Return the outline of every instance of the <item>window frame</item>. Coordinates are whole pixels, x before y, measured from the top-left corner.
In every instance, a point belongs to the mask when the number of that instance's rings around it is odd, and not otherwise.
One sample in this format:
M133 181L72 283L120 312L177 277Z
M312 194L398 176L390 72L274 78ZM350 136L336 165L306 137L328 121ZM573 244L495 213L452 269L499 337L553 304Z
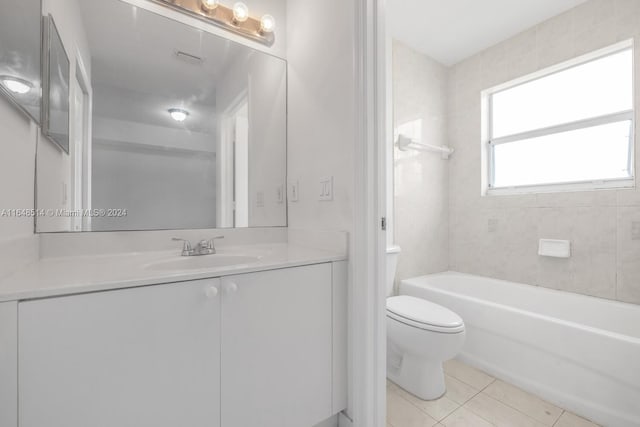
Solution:
M586 54L522 77L515 79L482 92L481 96L485 109L482 119L486 137L482 139L486 150L486 168L487 173L483 195L509 195L520 194L594 190L619 188L635 188L635 118L636 102L635 89L635 55L633 38L596 51ZM631 50L633 60L632 65L632 108L627 110L531 130L493 138L493 95L533 81L541 79L627 50ZM626 120L630 122L628 163L629 177L621 178L566 182L559 182L499 187L495 187L495 161L494 148L498 145L575 130L585 129L606 124L621 122Z

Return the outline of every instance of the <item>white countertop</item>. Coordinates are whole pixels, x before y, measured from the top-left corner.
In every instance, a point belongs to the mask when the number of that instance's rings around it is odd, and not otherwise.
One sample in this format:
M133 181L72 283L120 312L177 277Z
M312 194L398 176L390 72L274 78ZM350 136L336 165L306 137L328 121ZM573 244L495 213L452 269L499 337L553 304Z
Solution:
M181 259L179 251L144 252L83 256L74 256L42 259L29 265L8 277L0 280L0 302L39 298L149 285L218 277L267 270L345 260L346 256L340 253L282 243L221 247L218 254L256 256L259 260L246 264L207 268L164 271L154 270L153 265L161 262Z

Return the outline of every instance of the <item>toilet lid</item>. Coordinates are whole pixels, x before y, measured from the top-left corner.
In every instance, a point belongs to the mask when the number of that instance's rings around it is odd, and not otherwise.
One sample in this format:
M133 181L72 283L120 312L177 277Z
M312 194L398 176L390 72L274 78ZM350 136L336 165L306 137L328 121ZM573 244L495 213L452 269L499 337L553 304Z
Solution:
M395 296L387 299L386 304L387 312L390 317L402 322L425 329L440 332L459 332L464 330L464 324L462 319L454 312L446 308L423 299L409 296Z

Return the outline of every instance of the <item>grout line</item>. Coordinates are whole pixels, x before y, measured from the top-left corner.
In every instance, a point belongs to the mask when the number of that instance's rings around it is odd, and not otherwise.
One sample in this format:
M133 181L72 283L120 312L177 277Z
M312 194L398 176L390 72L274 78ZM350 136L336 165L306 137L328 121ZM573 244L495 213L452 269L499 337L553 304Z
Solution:
M469 407L466 406L466 402L464 406L463 404L464 409L472 413L481 419L493 426L496 426L496 424L489 420L478 414ZM480 394L479 392L478 394ZM477 397L477 394L476 395Z
M517 408L514 407L504 402L489 395L485 393L481 393L485 396L512 409L539 424L545 425L543 424L546 424L538 420ZM561 417L558 417L558 420L556 420L552 426L556 424L559 419ZM560 408L563 412L564 414L564 409Z
M545 424L545 422L541 421L526 413L520 409L498 398L496 398L484 392L484 388L482 393L486 396L491 398L533 419L537 422L541 424ZM508 384L540 400L561 410L561 412L557 419L553 423L550 427L554 427L562 415L565 411L563 408L545 400L538 396L532 393L527 392L512 384L504 382Z
M556 420L552 426L553 427L555 427L566 411L566 410L563 409L560 415L557 420Z

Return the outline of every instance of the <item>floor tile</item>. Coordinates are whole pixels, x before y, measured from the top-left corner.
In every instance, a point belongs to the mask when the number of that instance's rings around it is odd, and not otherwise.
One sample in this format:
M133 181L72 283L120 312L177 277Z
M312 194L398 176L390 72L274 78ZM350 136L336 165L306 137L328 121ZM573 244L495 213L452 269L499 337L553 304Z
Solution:
M390 393L387 397L387 423L391 424L394 427L431 427L436 425L437 421L429 416L405 399L396 393Z
M494 399L483 392L477 395L464 405L465 408L471 411L498 427L543 427L545 425L526 415L521 412Z
M395 392L433 418L438 421L442 420L456 410L461 405L444 396L434 401L425 401L398 387L397 391L393 391Z
M494 381L494 378L487 374L477 369L467 365L455 359L453 359L444 363L444 367L445 373L455 378L480 390L482 390Z
M441 424L447 427L493 427L493 425L476 414L467 409L463 406L461 407L442 421Z
M448 375L445 375L445 382L447 389L445 396L458 404L464 404L479 392L479 390L457 379Z
M497 400L522 412L540 422L548 426L553 426L563 412L562 409L536 396L526 392L512 385L499 380L498 379L486 388L483 392Z
M565 411L560 417L554 427L598 427L598 425L589 421L570 412Z

